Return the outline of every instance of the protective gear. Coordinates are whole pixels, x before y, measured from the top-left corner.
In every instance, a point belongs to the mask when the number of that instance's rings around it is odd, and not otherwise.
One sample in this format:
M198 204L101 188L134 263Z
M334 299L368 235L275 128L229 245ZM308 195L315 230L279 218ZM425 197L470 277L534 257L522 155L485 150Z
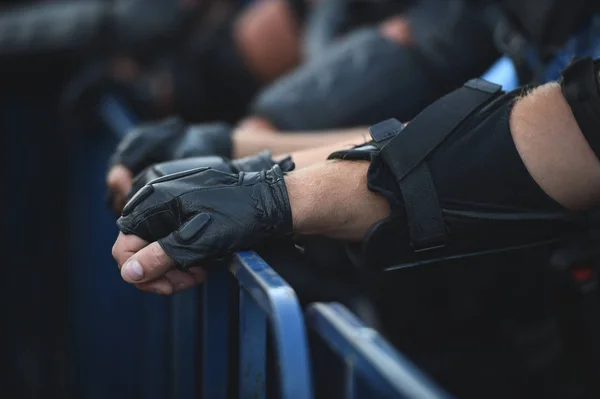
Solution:
M465 80L482 73L498 56L486 27L465 8L449 7L445 3L431 12L430 8L422 9L418 7L410 12L409 19L414 30L414 45L404 46L384 37L374 28L360 29L341 39L319 58L310 60L292 73L278 80L259 95L251 108L251 113L265 118L282 130L314 130L356 126L374 123L392 117L402 120L410 120L427 105L449 91L461 85ZM451 19L447 21L446 16L439 7L449 8ZM419 27L424 24L427 29Z
M97 55L118 53L137 54L158 50L165 41L178 38L185 33L190 21L195 15L196 10L183 2L177 2L166 0L133 0L103 1L87 0L85 1L64 1L23 6L6 10L0 14L0 58L14 59L14 57L34 55L50 55L58 53L73 53Z
M228 125L223 123L196 125L188 126L179 118L170 118L160 122L141 125L131 130L119 144L115 153L111 158L111 165L122 164L136 175L150 165L171 160L199 156L213 155L227 157L231 157L232 144L231 139L232 128Z
M214 156L187 158L156 164L149 167L136 176L132 183L132 186L128 194L128 200L148 183L155 179L168 175L181 172L188 170L206 167L223 172L237 174L241 172L257 172L270 169L275 165L279 165L283 172L288 172L294 170L294 163L289 156L278 162L274 162L269 151L264 151L259 154L236 160L231 160L221 157Z
M564 96L570 107L580 129L588 143L598 158L600 159L600 134L597 127L600 126L600 85L599 81L600 61L595 62L589 57L587 57L573 62L562 72L561 88Z
M481 80L474 80L431 105L405 127L397 121L387 121L371 127L371 134L378 149L373 155L367 178L370 190L380 193L391 203L391 216L373 226L366 235L362 247L353 247L350 252L357 264L396 268L463 258L549 246L589 227L588 218L567 211L543 192L528 173L513 143L509 125L509 117L514 98L523 92L517 91L502 96L500 87Z
M258 247L270 238L281 239L292 235L292 215L287 191L280 166L276 165L270 170L258 172L241 172L238 176L206 168L197 169L166 176L153 181L137 193L124 208L123 215L116 223L124 234L134 234L148 241L157 241L168 255L184 270L203 261L222 257L235 251Z

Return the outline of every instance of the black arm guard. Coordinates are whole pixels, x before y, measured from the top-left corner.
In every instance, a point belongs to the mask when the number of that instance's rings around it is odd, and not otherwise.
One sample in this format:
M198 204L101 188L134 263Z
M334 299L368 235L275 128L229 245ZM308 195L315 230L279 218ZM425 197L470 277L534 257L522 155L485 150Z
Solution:
M598 158L600 159L600 89L599 85L600 61L594 61L589 57L572 62L562 73L562 79L561 84L562 92L571 109L579 127L588 143Z
M509 125L509 117L514 99L523 92L518 91L503 95L500 87L481 80L474 80L432 104L405 127L396 120L388 120L372 127L373 145L362 158L372 161L367 177L369 189L382 195L389 201L392 211L390 217L374 225L366 235L362 247L351 249L350 253L358 264L373 266L402 267L489 255L546 248L576 232L586 231L590 225L587 216L568 212L543 192L528 173L513 143ZM357 148L346 153L341 152L336 157L344 159L361 159Z

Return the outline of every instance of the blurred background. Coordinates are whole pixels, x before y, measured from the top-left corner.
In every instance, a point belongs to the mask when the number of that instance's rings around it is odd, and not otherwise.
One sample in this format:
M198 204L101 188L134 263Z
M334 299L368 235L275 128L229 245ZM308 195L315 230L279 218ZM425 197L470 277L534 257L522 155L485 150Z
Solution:
M398 64L382 70L390 76L379 89L383 94L371 105L365 96L364 117L358 124L354 114L323 122L305 118L306 126L275 126L283 130L304 130L367 125L394 116L407 121L428 103L470 78L485 75L509 89L521 82L540 82L555 78L573 55L600 54L600 20L594 19L584 30L568 25L558 40L567 46L532 67L499 57L515 48L501 48L487 27L487 14L471 15L469 0L356 0L18 0L0 2L0 136L2 152L1 216L2 228L1 350L0 398L121 398L136 399L196 397L198 350L199 288L180 295L185 307L185 324L173 332L173 303L164 298L141 292L123 282L110 252L117 233L114 214L107 205L105 179L111 154L129 126L178 114L187 122L225 121L233 125L246 117L259 91L301 65L330 57L346 57L343 51L329 52L327 45L348 33L364 28L382 26L383 32L408 50L389 56ZM536 0L532 10L549 10L562 1ZM412 31L399 17L416 2L420 6L411 15ZM187 367L174 369L173 346L183 349L177 354ZM386 88L396 91L391 102ZM579 32L575 40L565 41L574 32ZM573 0L577 8L586 1ZM361 90L372 81L365 78ZM391 109L402 114L385 114Z

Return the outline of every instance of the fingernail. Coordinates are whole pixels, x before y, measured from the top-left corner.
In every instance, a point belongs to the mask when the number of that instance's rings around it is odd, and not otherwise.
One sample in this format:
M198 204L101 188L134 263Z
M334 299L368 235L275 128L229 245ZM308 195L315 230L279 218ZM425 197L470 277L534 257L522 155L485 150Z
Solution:
M123 267L123 273L129 280L136 281L143 279L144 275L143 269L140 264L135 258L126 262Z

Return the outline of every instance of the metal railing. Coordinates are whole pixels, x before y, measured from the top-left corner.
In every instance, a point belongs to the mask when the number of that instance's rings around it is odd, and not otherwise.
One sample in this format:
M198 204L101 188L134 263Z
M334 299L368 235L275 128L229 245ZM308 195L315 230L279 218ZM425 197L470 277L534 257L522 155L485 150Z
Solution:
M345 399L363 398L368 399L383 398L430 399L443 399L451 397L427 377L411 362L399 353L375 330L366 325L345 307L338 303L314 303L307 311L307 322L310 328L315 331L326 344L339 358L344 360L345 369L344 394Z
M281 398L312 398L312 389L309 360L309 351L305 330L304 319L299 303L293 290L263 259L254 252L247 251L236 253L229 270L235 277L239 285L239 385L239 398L265 398L267 385L267 371L266 367L267 351L267 324L271 327L276 358ZM230 332L227 314L228 306L224 299L229 298L228 272L224 269L211 271L205 284L203 304L204 309L203 362L203 398L227 398L228 378L228 336L222 332Z

